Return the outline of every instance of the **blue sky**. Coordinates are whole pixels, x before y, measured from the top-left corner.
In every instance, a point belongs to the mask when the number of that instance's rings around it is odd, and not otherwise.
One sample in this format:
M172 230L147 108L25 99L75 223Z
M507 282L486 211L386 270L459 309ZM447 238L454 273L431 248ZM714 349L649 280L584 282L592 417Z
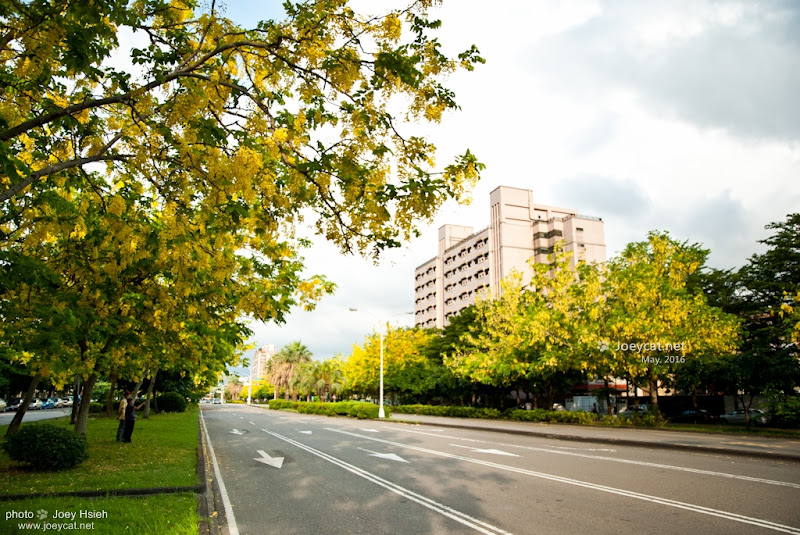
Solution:
M430 225L422 226L422 237L387 255L379 266L360 258L344 257L318 237L306 256L309 273L324 273L339 285L337 294L324 300L314 312L295 312L283 326L254 324L254 343L280 346L299 339L320 359L345 353L381 320L397 325L410 325L413 306L413 268L435 255L437 229L446 222L484 228L489 222L488 193L500 184L533 189L535 202L572 208L604 219L609 257L653 229L669 230L676 238L701 243L712 251L709 263L718 268L740 267L754 253L763 250L756 242L767 236L764 226L800 209L800 77L800 3L789 1L753 2L686 0L641 2L637 0L504 2L504 9L490 9L476 0L447 0L432 12L443 22L439 38L451 55L475 43L488 62L471 73L454 75L448 80L462 108L435 127L419 127L438 145L440 166L469 147L487 167L469 206L447 205ZM228 16L247 27L261 19L282 17L280 3L229 1L226 7ZM381 12L404 2L351 1L356 11ZM365 312L349 312L348 307L357 307Z

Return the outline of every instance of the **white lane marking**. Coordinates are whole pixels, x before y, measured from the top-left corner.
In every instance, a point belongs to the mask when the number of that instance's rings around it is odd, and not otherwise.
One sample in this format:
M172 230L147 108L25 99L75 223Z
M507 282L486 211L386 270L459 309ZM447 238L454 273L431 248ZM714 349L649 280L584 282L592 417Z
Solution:
M268 430L262 429L266 433L304 450L329 462L401 496L445 516L486 535L513 535L508 532L477 519L391 482L321 451L289 438Z
M312 433L312 431L308 430L304 430L306 431L299 431L299 433L311 435Z
M249 421L249 422L251 425L255 425L255 424L253 421Z
M201 410L200 415L206 437L206 441L211 458L213 467L218 483L220 493L222 498L226 519L228 526L229 535L239 535L238 529L230 501L226 490L210 439L202 411Z
M514 454L500 450L494 449L478 449L467 446L460 445L456 444L450 444L450 446L462 448L471 450L474 453L486 453L490 454L506 456L519 457L519 455Z
M408 463L408 461L397 455L393 453L380 453L376 452L360 447L357 449L368 452L370 456L372 456L389 460L393 460L399 462Z
M244 417L242 416L240 416L240 419L244 419Z
M628 497L661 505L692 511L733 521L762 527L776 531L800 535L800 528L776 523L767 520L750 517L730 512L655 496L643 494L607 486L510 466L439 451L358 434L331 428L326 428L326 430L363 439L418 451L429 454L463 461L498 469L586 488Z
M266 465L276 467L274 468L280 469L282 466L285 457L272 457L268 454L262 450L257 450L257 453L261 456L253 459L257 461Z
M800 484L789 482L721 472L671 465L603 456L553 450L545 448L493 442L476 439L463 438L429 433L399 428L398 430L406 432L456 440L480 443L489 443L500 446L514 448L578 457L595 460L605 461L679 471L704 475L754 482L800 489Z
M240 435L240 436L245 434L245 432L237 429L233 429L229 432L236 435Z

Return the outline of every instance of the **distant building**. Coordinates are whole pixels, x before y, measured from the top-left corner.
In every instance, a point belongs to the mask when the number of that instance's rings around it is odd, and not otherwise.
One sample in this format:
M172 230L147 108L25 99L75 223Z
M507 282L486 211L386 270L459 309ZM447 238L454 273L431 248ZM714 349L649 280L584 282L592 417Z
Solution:
M530 275L528 260L533 257L535 262L547 263L557 240L565 241L565 250L574 253L573 262L582 259L591 262L605 262L604 222L600 218L578 214L576 210L533 204L533 191L511 187L500 186L490 193L490 226L475 233L471 226L445 225L439 229L438 254L415 269L415 324L420 327L444 327L452 316L475 302L476 294L485 288L495 293L500 287L500 281L514 270Z
M266 376L269 362L276 353L275 346L272 344L267 344L258 349L253 356L252 369L252 376L253 380L264 379Z

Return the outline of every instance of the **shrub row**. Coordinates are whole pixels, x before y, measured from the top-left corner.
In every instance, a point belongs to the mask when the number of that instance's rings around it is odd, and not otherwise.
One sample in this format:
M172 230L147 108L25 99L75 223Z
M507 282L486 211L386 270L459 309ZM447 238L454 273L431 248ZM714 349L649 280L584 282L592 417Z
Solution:
M468 418L497 419L502 418L503 414L500 410L492 408L483 408L456 406L442 406L420 405L402 405L391 408L396 413L456 417Z
M282 410L289 409L297 410L297 412L308 414L316 414L330 416L334 416L339 415L344 416L355 417L361 419L373 419L378 418L379 406L375 404L367 402L310 402L278 400L270 400L268 404L270 409ZM387 416L390 414L390 407L385 406L385 412Z
M589 412L553 411L542 409L525 410L516 409L506 412L506 417L518 421L549 422L580 424L587 424L596 421L596 415Z

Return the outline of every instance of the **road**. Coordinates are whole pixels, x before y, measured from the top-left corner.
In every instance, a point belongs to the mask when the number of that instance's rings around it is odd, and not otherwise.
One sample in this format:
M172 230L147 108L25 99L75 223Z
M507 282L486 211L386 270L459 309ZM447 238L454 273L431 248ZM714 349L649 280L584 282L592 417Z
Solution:
M800 467L798 463L687 452L556 440L491 432L295 414L239 405L203 406L202 414L234 520L230 525L232 533L257 534L331 533L376 534L552 533L589 532L594 534L647 533L673 534L800 533Z
M69 416L71 412L72 408L58 408L56 409L28 410L23 417L23 423L58 418L64 416ZM6 425L10 424L13 418L16 413L12 411L0 413L0 425Z

